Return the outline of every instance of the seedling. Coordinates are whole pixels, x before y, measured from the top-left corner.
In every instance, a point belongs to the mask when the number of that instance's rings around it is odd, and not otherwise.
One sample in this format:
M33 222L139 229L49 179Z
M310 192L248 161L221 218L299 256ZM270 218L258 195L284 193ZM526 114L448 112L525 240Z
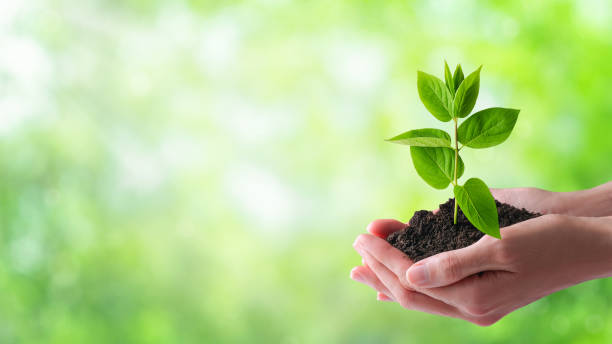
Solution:
M479 149L495 146L505 141L514 127L520 110L497 107L488 108L469 116L473 109L479 93L480 73L482 66L465 78L461 66L457 66L452 75L445 61L445 82L432 75L419 71L417 81L419 97L426 108L435 118L443 122L454 121L454 145L451 145L451 137L446 131L430 128L412 130L386 140L395 143L409 145L413 163L418 174L426 183L437 189L445 189L452 183L455 198L454 223L457 224L457 204L469 221L478 229L488 235L501 239L496 203L488 187L480 178L470 178L462 186L458 182L464 171L464 164L459 154L464 147ZM459 119L467 118L464 122L458 126Z

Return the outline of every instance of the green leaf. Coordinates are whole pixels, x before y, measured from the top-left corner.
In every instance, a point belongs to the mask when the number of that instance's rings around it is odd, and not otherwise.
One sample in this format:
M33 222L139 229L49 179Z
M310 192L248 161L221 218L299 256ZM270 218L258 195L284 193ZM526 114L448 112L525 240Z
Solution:
M451 73L448 65L446 61L445 62L445 68L444 72L445 76L445 82L447 87L452 95L456 94L455 93L455 87L452 74Z
M455 150L447 147L419 147L411 146L410 149L413 163L417 172L421 178L431 186L437 189L445 189L454 179ZM459 157L457 173L457 179L464 173L464 165L461 157Z
M451 143L451 138L449 134L442 130L430 128L419 129L408 131L387 140L389 142L413 146L428 147L450 147Z
M462 83L464 79L464 75L460 64L458 64L456 68L453 76L454 84L454 90L456 91L459 87L461 83Z
M452 102L453 98L445 84L435 76L419 71L417 79L418 92L421 100L429 112L440 121L446 122L452 120Z
M457 90L453 103L454 115L462 118L467 116L473 109L477 99L479 91L480 75L481 66L467 77L460 85Z
M470 222L478 229L484 233L499 239L501 239L497 209L495 201L487 185L481 180L477 178L471 178L466 181L465 186L456 185L453 190L457 203Z
M514 127L520 110L495 107L483 110L476 113L463 122L458 129L458 141L464 145L473 148L487 148L501 143L507 139Z

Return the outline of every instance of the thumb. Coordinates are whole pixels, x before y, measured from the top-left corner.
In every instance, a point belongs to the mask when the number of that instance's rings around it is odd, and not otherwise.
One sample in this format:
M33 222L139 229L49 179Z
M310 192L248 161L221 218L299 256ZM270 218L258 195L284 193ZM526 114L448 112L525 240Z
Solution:
M406 279L413 287L430 288L450 285L469 276L483 271L495 269L495 267L487 252L478 244L457 250L444 252L430 257L420 261L411 266L406 272Z

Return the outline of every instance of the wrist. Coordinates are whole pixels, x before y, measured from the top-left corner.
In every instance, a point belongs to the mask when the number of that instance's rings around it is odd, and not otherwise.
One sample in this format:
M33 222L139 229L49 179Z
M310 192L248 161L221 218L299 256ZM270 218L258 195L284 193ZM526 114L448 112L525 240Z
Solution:
M571 221L574 229L579 236L588 239L585 241L575 238L574 243L583 247L578 247L583 253L575 259L578 264L576 271L580 271L585 274L581 280L584 281L612 276L612 215L605 217L573 217ZM577 244L581 242L583 245Z
M599 278L609 277L612 276L612 216L608 217L578 217L561 215L562 221L566 224L568 231L567 244L571 243L567 252L574 252L565 257L563 275L570 281L569 285L576 284Z
M557 199L555 213L564 214L575 216L595 217L612 216L612 182L609 182L591 189L569 192L557 192L555 198Z

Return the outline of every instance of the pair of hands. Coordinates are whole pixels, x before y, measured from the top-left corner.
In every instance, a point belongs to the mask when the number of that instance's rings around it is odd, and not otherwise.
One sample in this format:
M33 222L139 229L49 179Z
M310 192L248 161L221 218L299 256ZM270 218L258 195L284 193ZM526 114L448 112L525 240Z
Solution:
M463 319L482 326L491 325L509 313L551 293L588 280L612 275L612 215L612 203L600 204L612 199L609 184L606 188L590 195L582 193L558 193L532 188L491 190L494 196L499 201L540 213L545 215L501 229L502 240L486 236L469 247L441 253L413 264L409 258L384 240L390 233L403 229L406 224L393 220L376 220L368 226L368 234L360 234L352 245L362 257L363 265L355 267L351 272L351 278L377 290L379 300L398 302L403 308ZM598 204L589 206L589 200ZM593 213L595 209L603 209L597 213ZM572 204L579 201L588 203Z

